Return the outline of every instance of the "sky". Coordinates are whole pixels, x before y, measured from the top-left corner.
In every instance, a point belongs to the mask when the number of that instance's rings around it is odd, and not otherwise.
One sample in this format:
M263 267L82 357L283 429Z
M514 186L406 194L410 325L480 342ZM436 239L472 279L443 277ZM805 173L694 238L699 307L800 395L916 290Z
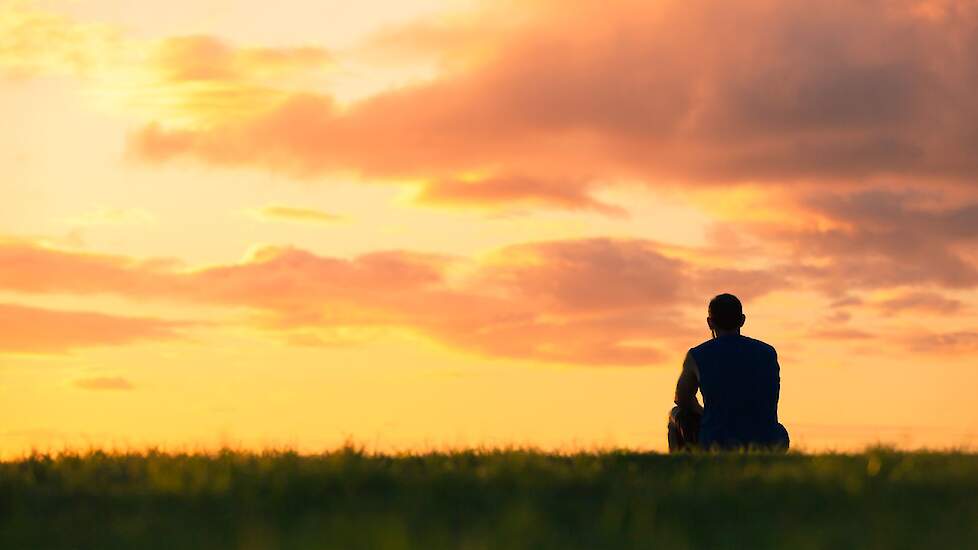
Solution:
M865 0L607 1L499 0L232 1L0 0L0 351L0 457L60 448L187 449L291 447L311 453L352 441L380 451L525 444L546 449L666 448L665 423L684 353L710 336L705 321L708 299L724 291L740 296L748 318L743 333L776 346L781 367L780 415L797 449L847 450L881 442L903 447L974 447L978 442L978 310L978 5L971 1Z

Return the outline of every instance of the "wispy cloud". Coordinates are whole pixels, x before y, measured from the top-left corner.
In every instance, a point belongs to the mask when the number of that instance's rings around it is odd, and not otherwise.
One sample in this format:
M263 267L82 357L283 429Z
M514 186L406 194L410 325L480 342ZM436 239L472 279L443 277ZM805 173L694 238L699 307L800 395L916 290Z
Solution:
M553 207L572 210L588 210L615 217L627 217L627 210L623 207L602 202L594 198L588 190L589 183L572 180L549 181L531 178L510 176L469 179L442 180L425 184L415 199L418 203L426 204L493 208L528 204L539 207Z
M971 354L978 352L978 331L960 331L923 333L912 336L909 340L909 348L915 351L935 354L948 355Z
M964 306L963 302L959 300L948 298L939 293L926 291L909 291L881 301L875 305L885 312L892 314L904 312L921 313L928 313L940 315L954 314L960 311Z
M152 56L154 63L166 79L175 82L200 81L243 81L285 76L306 70L329 67L333 57L322 48L306 47L269 48L265 47L235 47L216 37L205 35L192 35L166 38L154 49Z
M122 38L118 30L106 25L77 22L63 15L34 9L28 2L6 0L0 3L0 76L20 78L51 74L72 74L82 76L89 76L104 69L105 65L116 60Z
M339 221L343 219L343 217L320 210L309 208L284 206L280 205L270 205L249 212L260 220L273 220L308 223L331 223Z

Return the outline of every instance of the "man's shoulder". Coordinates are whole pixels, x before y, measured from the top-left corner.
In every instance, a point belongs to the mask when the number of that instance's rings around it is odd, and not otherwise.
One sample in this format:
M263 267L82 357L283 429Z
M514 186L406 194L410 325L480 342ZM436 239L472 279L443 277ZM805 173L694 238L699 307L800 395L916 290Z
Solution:
M753 346L775 355L777 354L776 349L771 345L763 341L756 339L750 337L744 336L745 341L749 342L749 344Z
M776 349L771 345L765 342L748 336L740 335L741 342L751 347L763 350L769 353L776 355ZM689 352L693 353L713 347L721 345L721 339L714 338L705 341L689 349Z
M716 341L715 339L711 339L704 341L697 345L690 348L688 353L694 353L712 346L715 345Z

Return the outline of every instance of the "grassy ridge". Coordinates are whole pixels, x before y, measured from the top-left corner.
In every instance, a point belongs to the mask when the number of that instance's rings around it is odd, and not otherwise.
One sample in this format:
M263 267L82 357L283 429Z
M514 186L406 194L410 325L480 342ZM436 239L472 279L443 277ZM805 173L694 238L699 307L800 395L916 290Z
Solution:
M292 453L187 455L154 453L39 456L0 464L0 547L6 550L117 549L457 549L692 548L799 549L846 548L877 549L978 547L978 455L957 453L901 453L878 449L855 455L750 454L684 455L614 452L557 455L528 451L473 451L405 456L379 456L346 449L322 455L302 456Z

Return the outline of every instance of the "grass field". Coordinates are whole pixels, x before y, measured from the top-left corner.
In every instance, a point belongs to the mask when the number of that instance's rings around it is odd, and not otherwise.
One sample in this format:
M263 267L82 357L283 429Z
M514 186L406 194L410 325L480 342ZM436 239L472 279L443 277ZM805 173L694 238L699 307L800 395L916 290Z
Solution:
M214 454L103 454L36 456L0 464L0 548L7 550L84 549L577 549L648 548L829 549L978 548L978 455L961 453L902 453L876 448L861 454L720 454L668 455L619 451L558 455L527 451L472 451L395 456L371 455L349 448L321 455L306 456L285 452L254 454L228 451Z

